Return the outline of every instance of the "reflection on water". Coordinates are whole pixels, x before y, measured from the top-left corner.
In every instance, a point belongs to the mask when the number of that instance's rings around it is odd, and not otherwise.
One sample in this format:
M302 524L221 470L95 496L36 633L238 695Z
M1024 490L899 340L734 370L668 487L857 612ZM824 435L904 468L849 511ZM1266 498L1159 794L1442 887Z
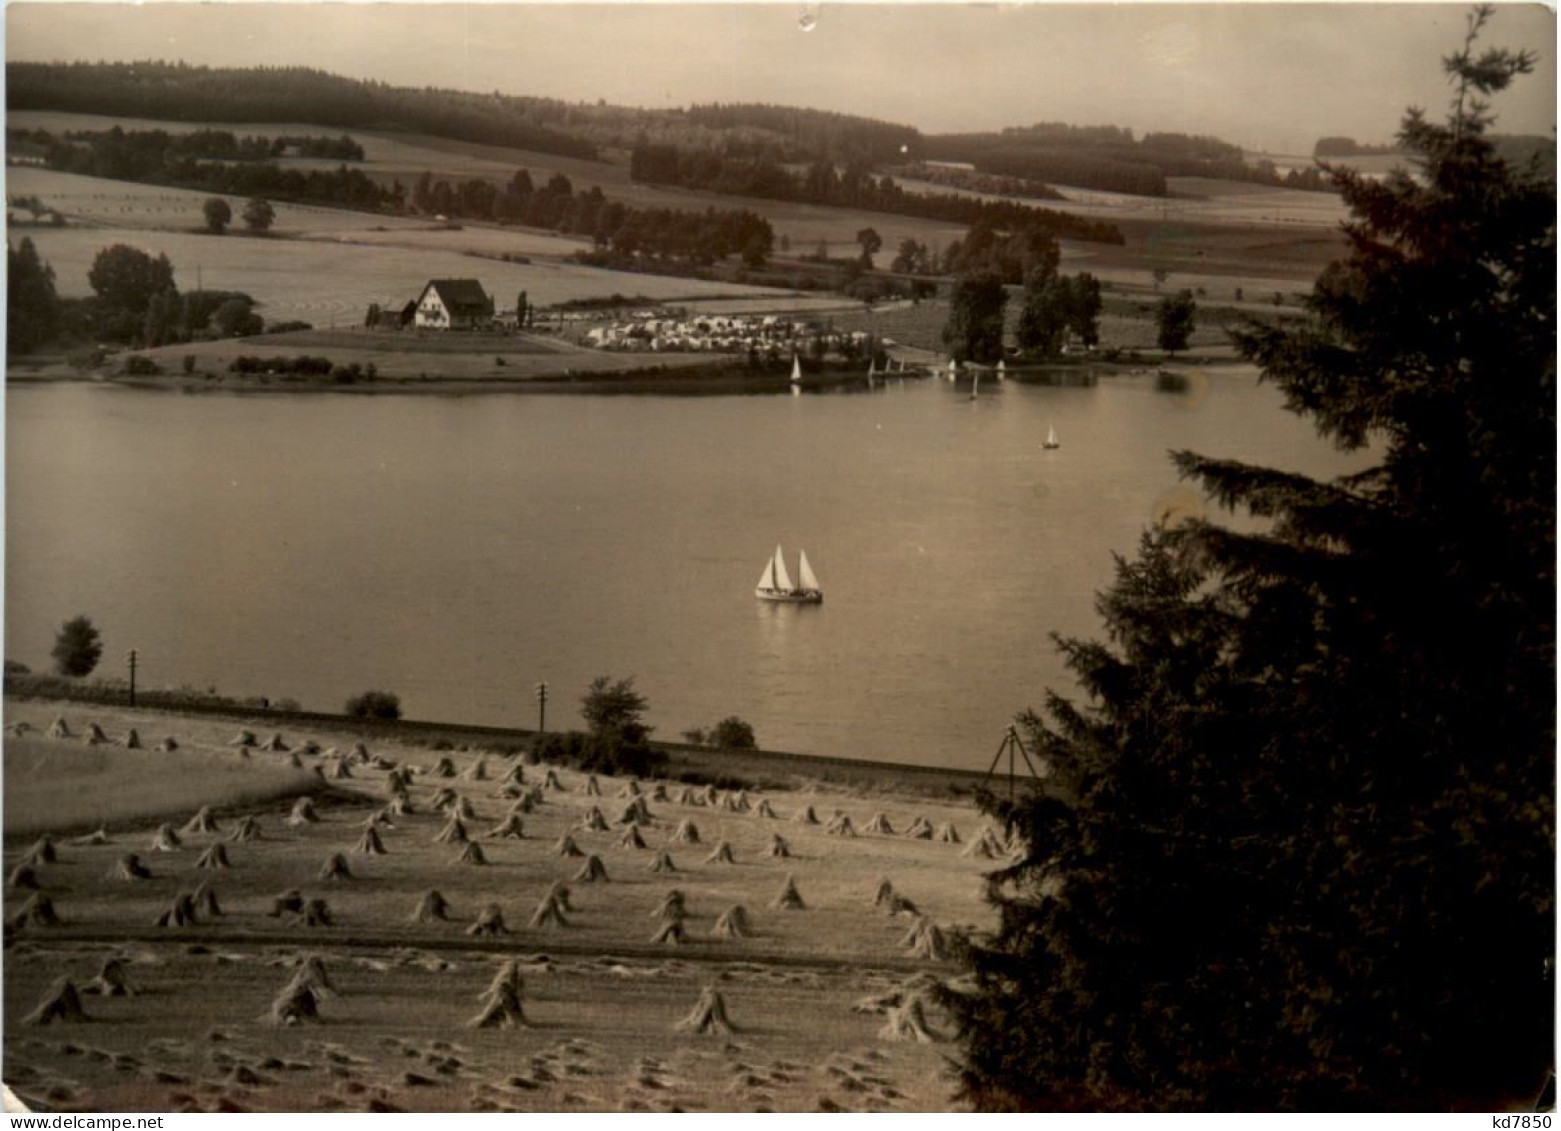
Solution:
M529 688L545 678L555 691L559 725L573 725L576 695L597 675L633 676L664 736L738 714L773 748L983 769L1014 712L1040 703L1046 687L1072 688L1048 634L1095 635L1094 593L1111 580L1112 552L1131 553L1146 523L1201 508L1165 456L1179 448L1313 472L1353 470L1245 370L1207 373L1201 395L1158 393L1152 373L1073 388L985 380L973 406L969 383L896 379L871 396L349 398L320 395L165 397L87 385L11 390L7 398L7 657L45 668L57 625L83 611L101 626L109 656L137 647L148 684L208 686L331 710L369 686L396 690L410 716L526 726L535 720ZM756 601L755 574L777 542L807 548L828 593L821 607ZM1064 446L1040 449L1051 424Z

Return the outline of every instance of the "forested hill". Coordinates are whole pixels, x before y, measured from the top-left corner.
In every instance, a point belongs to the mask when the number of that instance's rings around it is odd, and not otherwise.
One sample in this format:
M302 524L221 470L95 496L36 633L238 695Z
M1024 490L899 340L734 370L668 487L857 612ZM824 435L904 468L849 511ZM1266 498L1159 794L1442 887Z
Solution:
M781 161L829 160L844 163L888 161L917 148L921 135L912 127L827 111L762 104L715 104L660 110L438 89L415 89L357 80L305 68L211 68L159 62L129 63L11 63L6 72L7 97L12 109L72 111L182 121L274 122L295 121L334 127L395 129L573 157L596 158L600 148L630 149L646 142L717 151L726 156Z
M1111 126L1077 127L1059 123L1042 123L995 132L927 136L923 152L928 159L970 162L979 172L1020 177L1050 183L1143 195L1165 195L1167 177L1211 177L1309 189L1331 188L1318 170L1298 170L1282 176L1269 164L1248 165L1240 147L1213 137L1168 133L1148 133L1137 139L1131 130Z
M982 173L1142 195L1164 195L1168 177L1208 176L1303 188L1329 187L1317 170L1298 170L1282 176L1271 165L1247 165L1241 148L1214 138L1171 133L1134 134L1129 129L1044 123L985 133L923 135L914 127L844 113L759 103L706 104L677 109L652 109L444 89L399 87L298 67L215 68L163 62L107 63L16 63L7 66L6 89L10 108L122 115L174 121L303 122L336 128L399 130L589 160L646 146L668 146L739 161L797 164L820 162L868 168L939 159L970 162Z
M133 116L176 121L303 122L335 127L400 129L467 141L508 146L563 156L596 158L596 146L566 129L571 106L556 100L431 89L412 89L354 80L306 68L211 68L159 62L46 64L15 62L5 68L8 108L19 110L49 110Z

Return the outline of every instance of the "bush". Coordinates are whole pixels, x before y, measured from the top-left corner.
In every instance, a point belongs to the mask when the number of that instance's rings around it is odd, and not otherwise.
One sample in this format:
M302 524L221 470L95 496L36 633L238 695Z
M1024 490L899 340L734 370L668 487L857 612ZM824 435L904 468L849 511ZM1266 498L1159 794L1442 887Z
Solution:
M187 375L194 373L197 361L195 355L184 355L182 359L182 370Z
M17 661L11 660L5 660L3 666L4 674L8 676L13 675L26 675L31 673L31 669L27 665Z
M302 355L291 358L267 358L243 355L234 358L228 365L229 372L244 374L276 373L309 376L325 376L332 372L333 364L328 358Z
M582 759L586 738L584 734L575 731L539 733L532 738L529 753L534 761L563 764L578 765Z
M152 376L161 374L162 370L152 359L139 355L130 355L124 360L123 372L129 376Z
M709 745L725 750L739 750L756 749L757 745L754 731L751 725L735 716L730 716L716 724L709 734Z
M695 727L683 732L682 736L685 742L691 745L697 746L701 746L705 745L707 738L706 732L701 728Z
M399 697L392 692L370 690L353 697L346 702L344 712L351 717L390 720L395 720L401 718L401 708Z

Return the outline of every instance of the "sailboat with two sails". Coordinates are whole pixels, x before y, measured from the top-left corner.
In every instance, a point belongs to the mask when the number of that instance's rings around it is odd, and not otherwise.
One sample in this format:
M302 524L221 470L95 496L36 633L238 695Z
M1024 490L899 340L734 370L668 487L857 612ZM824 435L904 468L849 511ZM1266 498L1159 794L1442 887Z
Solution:
M800 584L794 585L786 566L781 548L778 544L774 556L767 563L754 593L758 599L772 602L802 604L821 604L823 600L822 590L803 550L799 555L799 576Z

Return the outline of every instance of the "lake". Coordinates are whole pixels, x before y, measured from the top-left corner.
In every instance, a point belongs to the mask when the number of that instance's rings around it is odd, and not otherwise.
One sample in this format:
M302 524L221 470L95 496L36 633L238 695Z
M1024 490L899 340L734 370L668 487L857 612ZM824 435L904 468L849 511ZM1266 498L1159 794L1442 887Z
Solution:
M1179 447L1329 476L1363 466L1318 440L1248 368L1194 372L1185 392L1159 392L1152 374L1108 377L1084 389L988 383L972 402L968 385L916 380L868 394L689 398L515 395L178 395L82 384L10 388L7 395L5 656L44 670L57 626L80 612L104 632L103 674L123 675L126 649L138 648L142 686L214 686L225 694L296 698L308 709L337 710L349 695L372 687L397 691L409 717L534 727L534 683L550 682L549 729L578 725L578 698L594 675L634 676L662 738L737 714L773 749L985 770L1014 714L1072 686L1048 634L1098 635L1092 600L1156 514L1199 510L1198 496L1177 480L1166 453ZM752 591L778 542L792 571L805 548L827 597L820 608L761 604ZM1062 447L1040 447L1053 425Z

